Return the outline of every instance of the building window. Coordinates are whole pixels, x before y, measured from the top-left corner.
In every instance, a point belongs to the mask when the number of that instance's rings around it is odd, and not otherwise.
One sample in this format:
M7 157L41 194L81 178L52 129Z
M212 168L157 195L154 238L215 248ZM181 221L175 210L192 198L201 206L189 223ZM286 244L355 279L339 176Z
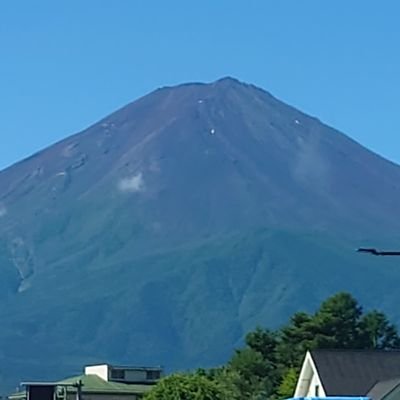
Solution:
M315 385L315 397L319 397L319 385Z
M122 380L126 379L125 378L125 370L121 369L112 369L111 372L111 379Z
M156 380L160 379L160 371L147 371L146 374L146 380Z

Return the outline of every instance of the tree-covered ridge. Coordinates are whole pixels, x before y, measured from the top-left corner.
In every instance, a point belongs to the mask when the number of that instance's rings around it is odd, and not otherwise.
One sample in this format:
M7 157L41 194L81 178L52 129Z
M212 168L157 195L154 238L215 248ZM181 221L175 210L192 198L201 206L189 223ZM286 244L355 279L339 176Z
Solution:
M208 399L211 394L218 399L280 399L292 397L303 358L307 350L318 349L400 349L400 339L396 327L390 322L385 314L377 310L365 312L355 298L349 293L341 292L325 300L314 314L298 312L293 315L287 325L275 331L259 327L246 335L244 347L237 350L227 364L219 368L208 370L199 370L194 373L174 375L161 381L148 396L148 400Z

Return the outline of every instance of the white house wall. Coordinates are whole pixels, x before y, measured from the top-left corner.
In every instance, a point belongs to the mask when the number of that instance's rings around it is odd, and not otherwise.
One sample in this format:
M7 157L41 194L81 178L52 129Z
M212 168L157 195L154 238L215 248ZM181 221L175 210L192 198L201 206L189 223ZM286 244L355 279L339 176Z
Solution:
M311 355L308 351L305 358L302 367L294 395L294 397L327 397L325 392L317 370L314 362L312 359Z
M326 397L320 380L318 374L313 374L306 394L305 397ZM318 394L316 389L318 386Z
M108 372L109 368L107 364L105 364L101 365L87 366L85 368L85 375L96 375L103 379L103 380L108 381L109 379Z

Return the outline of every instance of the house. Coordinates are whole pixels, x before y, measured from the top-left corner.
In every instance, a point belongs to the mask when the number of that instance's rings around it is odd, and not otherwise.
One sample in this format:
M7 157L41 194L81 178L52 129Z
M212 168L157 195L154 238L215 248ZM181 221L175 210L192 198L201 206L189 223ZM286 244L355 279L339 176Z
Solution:
M55 382L26 382L21 385L26 389L7 397L11 400L74 400L78 399L89 400L137 400L152 388L163 375L162 367L139 367L117 366L106 364L99 365L92 365L84 367L84 374Z
M150 385L155 383L162 377L162 368L158 367L140 367L118 366L107 364L102 364L98 365L90 365L85 367L84 370L85 375L96 375L108 382L116 382L128 384L141 384Z
M305 357L295 391L294 397L334 397L353 396L368 397L374 400L400 400L400 351L366 350L314 350L307 352Z

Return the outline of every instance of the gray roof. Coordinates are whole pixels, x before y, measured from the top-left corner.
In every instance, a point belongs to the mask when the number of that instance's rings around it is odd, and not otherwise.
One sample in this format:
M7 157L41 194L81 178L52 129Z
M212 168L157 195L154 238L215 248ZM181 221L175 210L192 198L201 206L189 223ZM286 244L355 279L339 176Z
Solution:
M382 400L386 398L389 394L394 392L400 385L400 377L392 379L383 381L381 381L377 382L367 394L367 396L373 400Z
M387 381L400 376L400 351L364 350L313 350L311 353L313 359L327 396L366 396L379 381ZM380 390L384 389L384 383L375 390Z

